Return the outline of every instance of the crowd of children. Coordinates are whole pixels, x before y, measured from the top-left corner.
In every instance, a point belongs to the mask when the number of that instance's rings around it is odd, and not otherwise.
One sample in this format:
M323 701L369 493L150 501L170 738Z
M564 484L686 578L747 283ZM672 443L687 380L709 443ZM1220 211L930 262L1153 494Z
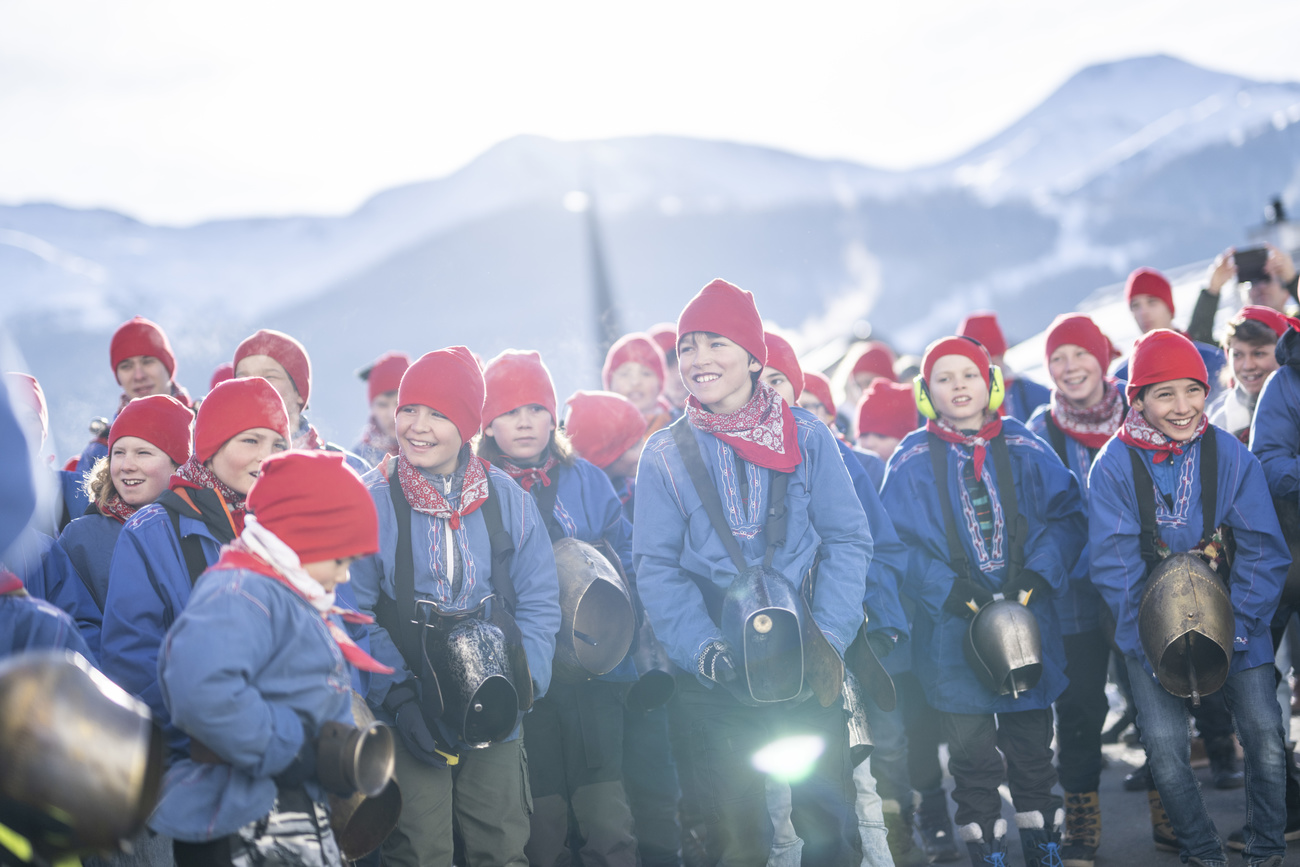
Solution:
M845 358L833 377L803 368L792 344L763 322L754 295L720 279L705 285L672 322L619 338L606 355L600 391L578 391L562 403L538 352L509 349L486 362L462 345L410 356L389 351L362 369L370 414L351 452L326 442L305 416L313 382L308 351L290 335L264 329L243 340L200 400L176 383L177 356L159 325L137 316L114 333L109 357L123 397L111 424L61 471L39 463L8 467L0 565L0 655L66 646L147 705L164 735L168 770L147 830L101 862L119 865L342 864L330 812L354 792L324 767L323 744L354 719L351 695L391 730L401 811L366 863L401 865L917 865L969 856L974 866L1006 864L1010 836L998 787L1009 787L1023 863L1088 867L1103 859L1099 792L1108 672L1125 690L1144 747L1154 841L1196 865L1226 865L1226 847L1240 849L1247 864L1279 867L1289 838L1300 838L1300 787L1275 691L1274 657L1300 597L1287 580L1300 520L1300 322L1285 315L1296 272L1285 252L1269 249L1269 265L1217 346L1207 343L1219 290L1234 274L1231 250L1214 263L1189 336L1174 329L1170 283L1152 268L1134 271L1124 295L1144 336L1124 355L1086 314L1062 314L1045 333L1046 387L1005 368L1006 341L993 313L975 313L912 360L873 340ZM1185 658L1212 687L1192 708L1151 646L1144 597L1180 563L1195 562L1223 592L1226 627L1195 636L1221 649L1220 666ZM574 595L554 552L577 541L614 576L632 611L622 660L575 675L559 645L599 641L574 624ZM1221 840L1207 813L1188 759L1191 711L1225 785L1245 785L1245 826ZM32 377L12 372L0 435L38 451L49 427L42 388ZM803 753L799 773L774 771L766 753ZM945 743L953 787L945 793L938 753ZM1235 730L1246 770L1235 772Z

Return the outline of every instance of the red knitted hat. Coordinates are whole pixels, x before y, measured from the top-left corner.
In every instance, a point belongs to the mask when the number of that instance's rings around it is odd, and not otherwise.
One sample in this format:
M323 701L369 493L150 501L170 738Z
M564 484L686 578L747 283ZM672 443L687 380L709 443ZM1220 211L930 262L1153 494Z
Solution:
M485 397L485 388L483 374L473 354L464 346L453 346L425 354L410 366L401 379L398 399L399 407L414 404L427 406L443 414L456 426L463 443L468 443L479 430Z
M234 378L234 363L227 361L218 365L214 370L211 376L209 386L209 391L216 387L217 384Z
M10 372L5 375L8 382L9 392L13 399L20 401L38 416L40 422L42 441L48 436L48 408L41 386L35 378L25 373Z
M1124 298L1126 304L1131 305L1134 296L1141 295L1147 295L1155 297L1165 302L1172 315L1175 311L1171 284L1165 276L1155 269L1143 267L1135 270L1129 275L1126 282Z
M200 463L205 463L230 439L243 431L260 428L273 430L286 440L290 440L288 416L281 396L268 381L260 377L248 377L219 383L201 403L195 424L194 453Z
M411 363L408 354L397 352L388 352L376 359L363 375L368 387L368 402L372 402L383 394L398 390L403 375Z
M260 355L269 356L283 367L290 378L305 406L309 399L311 384L311 367L309 358L303 345L287 334L269 329L262 329L244 340L237 348L234 355L233 363L237 367L242 359L249 356Z
M1245 320L1254 320L1268 326L1280 339L1289 327L1300 329L1300 320L1285 315L1269 307L1254 305L1246 305L1233 318L1232 322L1238 324Z
M857 415L858 435L870 433L901 439L917 427L917 410L911 386L879 379L870 383L859 401Z
M115 376L118 364L125 359L137 356L152 356L158 358L174 379L176 366L174 355L168 339L159 325L139 315L118 327L111 340L110 347L111 366Z
M601 469L606 468L642 438L648 425L644 416L631 401L619 394L606 391L577 391L566 401L569 411L565 424L565 433L578 454Z
M346 464L344 454L322 450L292 450L268 457L261 465L259 475L248 494L247 507L259 524L269 530L297 554L302 564L365 556L379 551L378 520L373 501L357 473Z
M550 412L553 422L557 421L557 401L553 380L537 351L506 350L490 361L483 374L485 395L481 416L481 425L485 428L498 417L525 405L536 404Z
M752 294L720 279L715 279L699 291L683 310L677 324L678 339L685 334L700 331L721 335L742 347L762 364L766 365L766 351L763 335L763 325Z
M1072 344L1079 346L1094 356L1104 372L1110 361L1111 343L1089 316L1079 313L1068 313L1057 316L1050 326L1046 334L1045 357L1049 363L1053 353L1062 345Z
M999 324L995 313L988 311L982 311L968 315L959 326L956 336L974 338L983 345L991 357L1003 356L1007 350L1007 343Z
M940 358L950 355L959 355L970 359L980 371L986 388L990 388L990 376L991 358L983 345L968 337L947 337L935 341L926 348L922 361L922 376L928 385L934 365Z
M659 381L661 391L665 378L667 366L664 353L650 335L642 332L634 332L618 339L610 348L606 356L602 370L602 382L606 390L610 389L613 373L623 364L629 362L639 363L652 371Z
M1208 375L1205 363L1192 341L1178 332L1167 329L1155 329L1143 335L1136 343L1129 361L1129 380L1126 391L1130 404L1144 386L1184 378L1196 380L1208 389Z
M136 437L152 444L163 451L177 466L184 463L191 457L191 427L194 421L194 413L170 395L151 395L131 400L119 413L113 422L109 433L108 446L111 454L114 443L122 437Z
M896 359L891 349L884 343L877 341L870 341L854 362L850 372L851 376L855 376L860 373L871 373L891 381L896 381L893 365Z
M651 338L660 349L666 359L676 354L677 337L676 324L671 322L664 322L652 326L647 332Z
M836 411L836 406L833 397L829 380L825 375L818 372L806 372L804 376L804 391L812 394L824 407L827 412L833 415Z
M766 331L764 335L767 352L767 365L781 372L792 384L796 401L804 389L804 374L792 346L780 335Z

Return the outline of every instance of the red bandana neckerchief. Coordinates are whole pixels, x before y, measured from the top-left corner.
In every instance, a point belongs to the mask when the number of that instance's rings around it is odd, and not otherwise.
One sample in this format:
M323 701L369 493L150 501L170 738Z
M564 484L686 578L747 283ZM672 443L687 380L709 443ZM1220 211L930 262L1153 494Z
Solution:
M114 519L123 524L136 512L138 508L127 504L115 491L102 502L96 504L98 511L103 515Z
M988 443L1001 434L1003 425L1002 418L995 413L986 413L986 421L979 431L972 435L959 430L944 420L927 420L926 430L946 442L971 447L973 451L974 473L977 478L981 476Z
M1205 433L1208 427L1208 417L1202 412L1199 426L1192 438L1184 442L1171 440L1148 423L1144 416L1136 409L1131 408L1116 436L1128 446L1157 452L1152 458L1153 463L1160 463L1166 460L1171 454L1182 455L1183 449Z
M488 498L488 473L486 463L479 457L470 455L466 464L458 509L453 509L444 497L404 456L399 454L397 461L397 476L403 492L410 506L417 511L449 521L453 530L459 528L462 517L473 512Z
M0 595L27 595L25 589L22 579L0 566Z
M305 598L294 586L271 565L251 552L237 540L222 549L218 562L211 569L239 569L256 572L276 580L301 598ZM323 613L322 617L331 636L338 645L346 661L359 670L375 673L392 674L394 670L375 659L358 646L344 630ZM334 606L329 613L338 615L344 622L361 625L374 623L372 616Z
M321 450L326 448L326 443L315 428L301 415L298 431L292 436L292 448L306 450Z
M693 395L688 398L686 410L690 423L699 430L709 433L731 446L739 457L758 466L782 472L791 472L803 460L798 445L796 423L790 408L770 385L760 381L746 404L732 413L716 414L706 411Z
M517 481L526 492L531 490L532 486L540 481L543 487L549 487L552 482L549 472L559 464L558 460L548 452L547 459L537 467L520 467L505 456L498 459L497 465Z
M361 434L361 442L364 446L384 455L397 454L399 446L395 437L383 433L372 417L368 422Z
M205 488L213 490L223 502L230 517L236 536L243 530L246 495L237 493L227 485L220 481L213 471L199 462L197 456L192 456L186 463L177 468L170 481L169 486L173 491L182 488Z
M1052 418L1063 432L1090 449L1097 449L1104 445L1121 426L1124 416L1124 402L1118 382L1112 376L1104 379L1103 400L1091 408L1078 409L1061 399L1057 388L1051 391L1049 407Z

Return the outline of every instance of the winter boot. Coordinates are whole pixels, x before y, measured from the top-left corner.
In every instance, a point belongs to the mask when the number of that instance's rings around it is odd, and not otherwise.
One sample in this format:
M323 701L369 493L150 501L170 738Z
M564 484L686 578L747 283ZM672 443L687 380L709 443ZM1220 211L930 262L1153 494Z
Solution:
M1006 821L999 818L994 822L992 839L987 839L979 823L971 823L958 828L958 836L966 845L971 859L972 867L1006 867Z
M1241 788L1245 785L1244 774L1237 759L1235 738L1229 735L1206 740L1206 747L1215 788L1223 790Z
M922 792L920 805L916 815L916 823L920 830L922 844L925 854L936 863L954 862L960 856L953 836L951 820L948 812L946 795L943 788Z
M1045 823L1043 814L1037 810L1016 813L1014 818L1018 829L1026 866L1027 867L1062 867L1060 844L1060 829L1065 820L1064 811L1058 809L1050 826Z
M1065 843L1062 848L1062 860L1065 867L1093 867L1096 852L1100 845L1101 825L1101 816L1098 793L1094 791L1085 793L1065 793L1066 828L1063 835Z
M917 845L914 836L913 815L910 810L903 812L895 800L884 800L882 806L887 835L886 839L895 867L927 867L930 861L923 849Z
M1157 850L1175 853L1180 852L1180 847L1170 821L1157 790L1152 789L1148 791L1148 798L1153 841Z

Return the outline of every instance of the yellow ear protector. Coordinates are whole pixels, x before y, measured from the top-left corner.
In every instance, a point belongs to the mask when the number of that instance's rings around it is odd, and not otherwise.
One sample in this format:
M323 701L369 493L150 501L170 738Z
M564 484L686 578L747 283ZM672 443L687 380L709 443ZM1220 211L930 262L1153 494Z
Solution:
M939 415L932 402L927 384L922 374L918 374L913 381L913 388L914 398L917 408L921 415L928 419L937 419ZM1005 386L1003 374L1000 367L996 365L989 365L989 396L988 409L996 412L1002 404L1005 398Z

